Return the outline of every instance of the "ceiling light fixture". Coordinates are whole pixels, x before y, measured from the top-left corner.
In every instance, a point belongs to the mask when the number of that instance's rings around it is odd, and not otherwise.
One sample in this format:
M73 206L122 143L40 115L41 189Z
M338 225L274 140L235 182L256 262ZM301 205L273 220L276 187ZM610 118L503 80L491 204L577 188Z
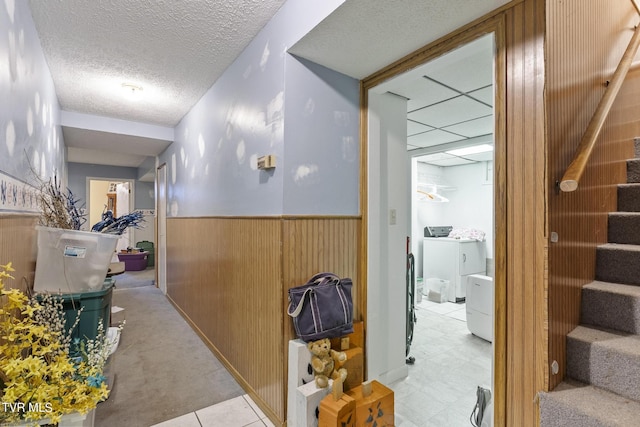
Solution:
M127 95L130 99L136 100L140 98L143 90L142 86L131 83L126 82L121 85Z
M493 151L493 146L488 144L479 145L468 147L447 151L445 153L456 156L462 156L481 153Z

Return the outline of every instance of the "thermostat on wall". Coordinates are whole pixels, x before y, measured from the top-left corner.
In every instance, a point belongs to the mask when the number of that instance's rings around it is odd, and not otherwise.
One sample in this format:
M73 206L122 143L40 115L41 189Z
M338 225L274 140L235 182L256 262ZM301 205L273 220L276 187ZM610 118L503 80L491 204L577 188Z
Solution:
M276 166L276 159L274 155L266 155L266 156L259 157L257 161L257 165L258 169L268 169L275 168Z

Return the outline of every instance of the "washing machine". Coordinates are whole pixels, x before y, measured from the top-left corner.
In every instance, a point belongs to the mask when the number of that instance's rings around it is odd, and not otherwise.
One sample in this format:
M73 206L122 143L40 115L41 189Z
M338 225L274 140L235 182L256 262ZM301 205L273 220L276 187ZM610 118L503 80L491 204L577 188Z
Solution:
M467 277L466 294L466 314L468 330L473 334L489 342L493 342L493 331L494 293L493 278L485 275L474 274Z
M449 281L448 294L446 298L449 302L460 303L465 301L466 293L466 281L470 274L486 274L486 242L469 239L462 239L443 237L425 237L423 241L423 276L424 280L435 278Z

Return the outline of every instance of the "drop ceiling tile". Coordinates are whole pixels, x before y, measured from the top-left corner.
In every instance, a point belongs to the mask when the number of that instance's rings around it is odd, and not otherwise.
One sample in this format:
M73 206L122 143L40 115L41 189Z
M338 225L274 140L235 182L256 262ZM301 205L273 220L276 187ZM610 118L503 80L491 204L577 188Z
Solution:
M492 106L494 105L494 94L493 85L487 87L476 90L468 93L468 95L485 103Z
M422 124L414 121L408 120L407 123L407 135L409 136L413 135L432 130L434 129L433 127Z
M437 153L429 154L421 156L420 156L416 158L417 161L422 162L428 163L434 161L447 160L454 159L456 156L451 155L444 152L441 152Z
M476 163L473 161L464 159L457 157L453 157L455 158L448 159L436 160L425 162L433 165L446 167L449 166L454 166L467 164Z
M473 154L462 156L466 159L476 161L491 161L494 159L494 155L493 151L488 151L490 152L486 152Z
M446 143L451 142L457 141L465 138L459 136L451 133L436 129L432 131L427 132L408 137L407 143L411 145L423 148Z
M438 128L448 126L492 114L492 108L465 96L461 96L409 113L408 114L408 119L423 123Z
M458 96L459 93L436 82L420 76L420 78L402 85L392 91L408 99L407 107L407 111L412 111L416 109Z
M494 130L494 120L493 115L487 116L471 120L454 125L443 128L446 130L467 137L476 137L478 136L492 134Z

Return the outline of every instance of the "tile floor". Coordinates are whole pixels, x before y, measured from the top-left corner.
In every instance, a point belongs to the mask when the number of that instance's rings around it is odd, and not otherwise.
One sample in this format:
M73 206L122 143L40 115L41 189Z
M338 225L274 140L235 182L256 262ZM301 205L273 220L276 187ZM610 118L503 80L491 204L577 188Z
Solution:
M410 355L416 358L414 365L409 365L409 376L388 386L394 390L396 418L396 427L471 427L470 416L476 401L476 392L478 384L491 389L492 349L491 343L473 335L467 330L465 305L446 302L441 304L429 301L424 297L416 307L417 321L414 328L414 337L411 347Z
M407 378L389 385L395 392L396 427L467 427L471 425L469 419L475 403L477 385L491 388L492 344L471 334L466 327L465 305L446 302L441 304L423 299L416 307L417 320L414 330L414 337L410 353L416 359L414 364L409 366L409 374ZM151 427L260 427L273 425L247 394Z
M248 395L244 395L182 416L157 424L151 427L246 427L265 427L274 426L271 422L258 407Z

